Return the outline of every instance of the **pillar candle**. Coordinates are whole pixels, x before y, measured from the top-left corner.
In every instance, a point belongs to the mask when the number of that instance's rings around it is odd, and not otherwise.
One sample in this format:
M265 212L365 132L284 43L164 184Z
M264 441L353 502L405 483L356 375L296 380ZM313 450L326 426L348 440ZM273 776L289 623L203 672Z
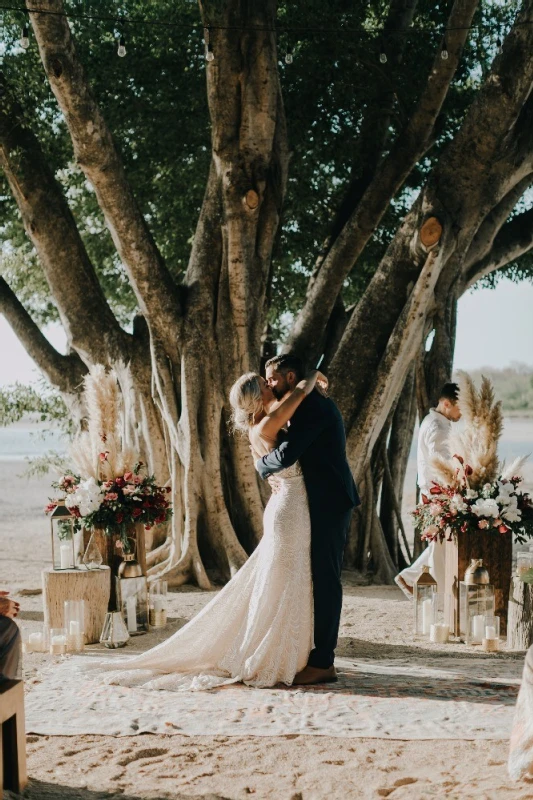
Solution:
M71 561L72 561L71 557L72 553L71 546L67 544L60 544L60 565L61 569L69 569L72 565Z
M128 632L137 632L136 607L136 598L133 596L127 598L126 603L127 626Z
M484 629L484 615L475 615L473 618L473 638L477 641L481 641L483 637Z
M430 626L432 618L432 599L425 599L422 604L422 634L430 634Z

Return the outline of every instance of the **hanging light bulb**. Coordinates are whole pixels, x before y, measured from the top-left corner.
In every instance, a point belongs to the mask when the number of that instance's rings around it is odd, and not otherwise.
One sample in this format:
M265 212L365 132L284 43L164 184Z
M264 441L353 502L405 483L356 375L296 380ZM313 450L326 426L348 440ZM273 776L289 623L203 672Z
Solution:
M126 53L126 51L125 40L123 36L121 36L119 42L117 53L119 57L125 57Z
M441 59L443 60L447 60L449 56L449 53L447 47L446 39L444 38L442 43L441 52Z
M380 47L379 60L381 64L383 64L387 63L387 54L386 54L383 40L382 39L380 43Z
M23 28L22 33L20 40L20 45L24 50L28 49L30 45L29 34L29 29L27 25L26 24Z
M205 55L206 62L213 62L215 58L211 43L210 42L210 31L207 26L204 30Z
M293 52L291 47L288 47L287 50L285 57L285 63L289 65L293 63Z
M501 55L503 52L503 47L502 43L501 38L498 38L496 42L496 51L498 55Z

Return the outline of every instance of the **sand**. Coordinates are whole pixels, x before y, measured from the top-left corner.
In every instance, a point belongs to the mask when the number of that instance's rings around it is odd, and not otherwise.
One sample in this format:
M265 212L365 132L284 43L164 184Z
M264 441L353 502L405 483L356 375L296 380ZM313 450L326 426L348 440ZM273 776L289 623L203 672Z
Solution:
M374 739L345 739L296 735L275 737L236 737L214 736L206 735L193 737L152 735L118 738L88 735L71 737L29 736L27 745L30 785L24 795L32 800L59 798L140 800L144 798L275 798L279 800L317 800L341 798L462 798L533 798L533 783L511 784L506 772L508 741L390 741ZM463 659L473 677L520 676L524 656L507 653L494 657L479 655L472 673L472 655L462 644L442 647L423 642L413 643L410 633L410 604L395 587L364 586L353 574L345 574L345 598L338 653L343 656L377 659L403 659L407 663L460 669ZM4 489L0 533L2 545L1 588L8 587L15 593L39 588L41 570L50 559L46 520L40 512L48 494L48 478L26 484L16 477L22 465L0 461L0 476ZM170 624L166 630L137 638L128 651L147 648L181 626L208 601L212 595L187 586L171 595ZM42 620L42 597L18 595L22 607L21 624L32 629ZM26 677L34 675L47 657L33 654L24 661Z

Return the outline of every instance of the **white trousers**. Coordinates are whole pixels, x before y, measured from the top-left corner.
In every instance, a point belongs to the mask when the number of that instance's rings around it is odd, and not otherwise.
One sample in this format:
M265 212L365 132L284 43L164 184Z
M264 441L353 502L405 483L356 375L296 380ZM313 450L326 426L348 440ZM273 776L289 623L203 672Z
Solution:
M395 581L407 597L412 598L412 596L402 585L400 578L411 588L422 571L423 566L428 565L432 576L437 582L439 592L444 592L445 570L445 542L431 542L414 563L400 572Z

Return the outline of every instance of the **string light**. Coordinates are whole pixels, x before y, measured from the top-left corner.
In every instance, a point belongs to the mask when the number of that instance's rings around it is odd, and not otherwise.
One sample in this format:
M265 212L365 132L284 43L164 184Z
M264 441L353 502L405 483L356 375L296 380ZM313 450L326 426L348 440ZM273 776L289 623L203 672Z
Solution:
M291 47L289 46L285 55L285 59L284 59L286 64L289 65L293 63L293 52Z
M125 40L123 36L121 36L119 42L117 53L119 57L125 57L126 53L126 51Z
M27 25L26 24L23 28L22 33L20 40L20 45L24 50L28 49L30 45L29 34L29 29Z
M447 60L449 56L449 53L447 47L446 39L444 37L442 44L441 51L440 55L442 60Z
M383 40L381 40L380 43L380 49L379 60L381 64L386 64L387 62L387 54L386 54Z

